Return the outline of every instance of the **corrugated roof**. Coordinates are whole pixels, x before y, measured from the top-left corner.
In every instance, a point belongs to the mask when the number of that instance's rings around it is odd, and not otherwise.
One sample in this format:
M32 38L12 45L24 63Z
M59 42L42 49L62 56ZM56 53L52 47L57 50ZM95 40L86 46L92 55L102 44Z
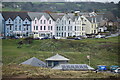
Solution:
M53 60L53 61L57 60L62 61L68 61L70 59L65 58L65 57L58 54L55 55L51 57L46 59L48 61L49 60Z
M44 67L46 67L46 63L34 57L33 57L29 59L24 62L20 63L23 64L25 64L33 66Z
M95 69L91 67L86 64L61 64L52 68L53 69L66 70L93 70Z

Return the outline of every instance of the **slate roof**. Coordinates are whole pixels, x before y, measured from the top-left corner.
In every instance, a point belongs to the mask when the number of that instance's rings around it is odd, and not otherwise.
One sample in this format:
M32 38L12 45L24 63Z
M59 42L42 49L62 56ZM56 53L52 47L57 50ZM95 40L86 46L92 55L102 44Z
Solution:
M44 12L28 12L28 14L33 21L35 18L39 19L44 15L47 20L50 18L50 15Z
M93 18L93 22L95 22L95 18L96 18L96 22L100 22L103 18L102 19L102 15L98 15L94 16L90 17L91 16L87 17L86 18L91 22L92 22L92 18Z
M42 67L46 67L46 63L34 57L31 58L21 63L22 64L24 64L34 66Z
M51 57L46 59L46 61L52 60L53 61L57 61L55 60L60 61L68 61L70 59L65 58L65 57L58 54L55 55Z
M25 20L27 18L30 22L31 20L29 16L28 16L27 12L17 12L13 11L15 12L11 11L4 11L3 10L2 15L5 20L8 20L10 17L13 21L18 15L22 20Z
M49 13L49 14L52 18L55 22L58 18L61 19L64 15L66 13Z
M61 64L52 68L53 69L66 70L93 70L95 69L91 67L86 64Z
M66 16L67 19L71 19L71 20L75 21L76 17L78 19L79 16L75 16L75 14L73 13L49 13L49 14L55 21L59 18L60 19L64 16Z

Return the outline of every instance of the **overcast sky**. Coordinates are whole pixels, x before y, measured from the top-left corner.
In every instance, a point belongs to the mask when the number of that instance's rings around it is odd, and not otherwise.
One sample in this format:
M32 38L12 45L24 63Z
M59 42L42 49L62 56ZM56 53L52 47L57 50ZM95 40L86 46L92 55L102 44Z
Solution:
M102 2L112 2L112 1L116 3L118 3L120 0L66 0L69 1L89 1Z
M46 2L62 2L66 1L64 2L69 1L74 2L78 2L85 1L83 2L88 1L101 2L113 2L118 3L120 0L0 0L0 1L5 2L39 2L37 1Z

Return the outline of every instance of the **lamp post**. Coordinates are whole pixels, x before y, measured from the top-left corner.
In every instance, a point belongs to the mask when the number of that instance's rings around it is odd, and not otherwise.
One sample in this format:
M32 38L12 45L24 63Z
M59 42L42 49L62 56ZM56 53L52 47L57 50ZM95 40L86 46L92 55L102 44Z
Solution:
M90 55L87 55L87 58L89 62L89 67L90 65Z

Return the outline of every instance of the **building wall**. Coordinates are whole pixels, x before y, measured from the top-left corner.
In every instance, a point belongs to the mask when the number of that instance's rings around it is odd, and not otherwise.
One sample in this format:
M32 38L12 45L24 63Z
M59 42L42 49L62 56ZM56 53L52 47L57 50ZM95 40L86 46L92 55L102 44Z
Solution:
M24 20L22 20L18 15L13 21L10 17L9 19L5 21L5 36L9 36L13 35L18 36L28 36L31 31L31 23L27 18Z
M50 68L54 67L60 64L67 64L69 62L67 61L46 61L47 68L48 67L52 67ZM58 62L58 64L56 65L55 66L55 62Z
M62 37L75 36L85 35L85 27L83 26L82 25L81 19L79 15L79 17L77 20L76 18L74 22L72 19L67 19L65 15L61 18L63 19L57 19L56 24L56 36L58 37Z
M3 19L1 12L0 14L0 36L4 36L4 17Z
M55 22L51 19L53 18L45 19L47 18L43 15L40 19L36 18L32 21L32 30L33 34L35 32L36 33L41 35L39 36L44 36L48 34L50 36L55 35Z
M84 24L85 28L85 33L88 34L97 34L98 32L98 24L100 23L96 22L93 22L88 20L86 17L82 16L84 20L83 21L83 22L85 25ZM86 21L85 22L85 20L86 20Z

